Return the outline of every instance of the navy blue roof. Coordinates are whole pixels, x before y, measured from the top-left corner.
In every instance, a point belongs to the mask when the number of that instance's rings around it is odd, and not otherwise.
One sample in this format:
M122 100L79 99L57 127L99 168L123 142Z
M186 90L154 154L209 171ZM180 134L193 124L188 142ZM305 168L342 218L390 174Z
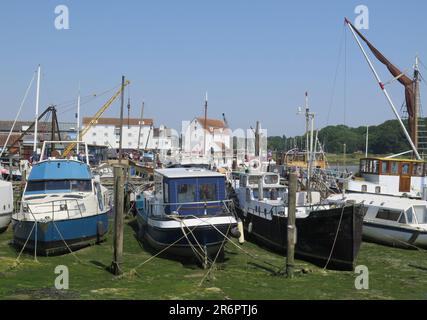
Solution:
M28 180L32 181L41 180L68 180L72 179L85 180L90 180L92 177L89 166L83 162L68 160L50 160L37 163L33 166L29 176Z

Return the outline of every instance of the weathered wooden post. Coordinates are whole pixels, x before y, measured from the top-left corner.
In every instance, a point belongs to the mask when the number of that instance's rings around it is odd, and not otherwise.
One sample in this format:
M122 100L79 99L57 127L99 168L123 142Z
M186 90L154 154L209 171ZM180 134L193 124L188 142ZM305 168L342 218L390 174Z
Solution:
M123 232L124 218L123 219L124 202L125 167L121 165L117 165L113 167L114 177L114 211L115 215L114 222L114 248L113 259L111 267L111 271L114 275L118 275L122 274L122 269L121 271L120 264L122 263L123 245Z
M296 173L292 172L289 176L288 203L288 209L287 232L287 254L286 271L287 277L292 278L294 269L294 256L296 240L296 201L297 181L298 177Z

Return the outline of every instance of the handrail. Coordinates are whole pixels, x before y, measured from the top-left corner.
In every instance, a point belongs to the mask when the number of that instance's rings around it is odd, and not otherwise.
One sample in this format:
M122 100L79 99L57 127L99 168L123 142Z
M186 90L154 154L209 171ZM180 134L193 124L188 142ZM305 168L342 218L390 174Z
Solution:
M34 220L37 221L35 217L36 215L47 214L52 214L52 221L55 221L55 213L61 212L65 210L60 210L60 206L66 204L66 209L68 220L70 217L70 211L77 211L82 218L83 214L78 199L63 199L61 200L55 200L43 202L31 203L26 202L21 202L21 210L18 212L16 212L16 216L23 215L27 212L22 212L22 205L25 203L28 209L28 212L32 215ZM34 212L32 211L30 206L52 207L49 211ZM76 204L77 208L70 210L69 207L69 202ZM54 209L59 206L58 210Z
M164 212L160 214L161 216L180 215L179 211L181 210L183 206L193 205L197 204L199 205L203 205L203 207L196 207L196 209L212 209L212 206L208 208L208 204L221 204L214 208L218 208L225 209L226 213L230 213L233 214L232 211L227 204L228 203L232 204L233 200L230 199L228 200L209 201L203 202L197 202L175 203L152 203L151 201L147 201L147 203L151 208L151 214L149 215L153 215L153 207L160 207L177 206L176 210L173 210L173 214L165 214ZM187 207L188 208L184 208L185 210L192 209Z

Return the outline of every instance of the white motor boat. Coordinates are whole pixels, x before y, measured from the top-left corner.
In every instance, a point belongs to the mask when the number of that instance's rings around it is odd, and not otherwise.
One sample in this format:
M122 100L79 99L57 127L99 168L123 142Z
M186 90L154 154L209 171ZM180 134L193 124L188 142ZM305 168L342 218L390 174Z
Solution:
M427 248L427 201L393 196L350 193L343 195L335 195L328 198L328 203L341 205L345 203L360 204L364 205L366 212L364 216L363 239L365 240L392 246L406 248Z
M12 183L7 181L0 180L0 232L4 232L8 227L11 221L13 210L13 190Z

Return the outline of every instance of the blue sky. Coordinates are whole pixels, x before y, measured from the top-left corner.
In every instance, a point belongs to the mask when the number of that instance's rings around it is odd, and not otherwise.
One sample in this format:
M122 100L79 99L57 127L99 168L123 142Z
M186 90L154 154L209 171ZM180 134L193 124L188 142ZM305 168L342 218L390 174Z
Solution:
M61 121L74 121L74 110L60 104L76 98L79 80L83 96L103 92L118 85L122 74L132 81L129 93L132 105L131 116L139 117L141 100L146 102L145 116L154 118L156 123L179 129L182 120L189 120L203 113L203 102L205 91L209 91L209 117L219 118L224 111L233 128L247 128L259 119L270 135L295 135L303 132L304 119L296 114L297 108L304 104L304 91L309 90L312 110L317 114L317 127L344 122L353 126L375 124L394 117L348 30L344 31L343 17L355 18L354 8L362 3L369 8L370 29L362 31L387 57L400 67L410 71L416 52L427 65L426 18L427 3L423 1L340 0L320 1L203 0L157 1L46 0L30 1L15 0L2 3L0 14L0 84L2 119L13 119L33 73L40 62L43 69L41 92L42 110L49 104L57 104ZM70 30L56 30L54 26L55 7L61 4L68 5L70 16ZM111 92L82 106L82 116L92 116L108 98ZM20 119L31 119L34 114L34 86ZM404 99L402 88L395 84L390 87L391 95L399 108ZM119 116L119 103L115 103L105 114L109 116ZM390 77L386 70L376 63L383 80L388 81ZM333 85L337 64L338 68L335 91ZM423 96L427 86L422 84ZM343 48L339 59L340 43Z

